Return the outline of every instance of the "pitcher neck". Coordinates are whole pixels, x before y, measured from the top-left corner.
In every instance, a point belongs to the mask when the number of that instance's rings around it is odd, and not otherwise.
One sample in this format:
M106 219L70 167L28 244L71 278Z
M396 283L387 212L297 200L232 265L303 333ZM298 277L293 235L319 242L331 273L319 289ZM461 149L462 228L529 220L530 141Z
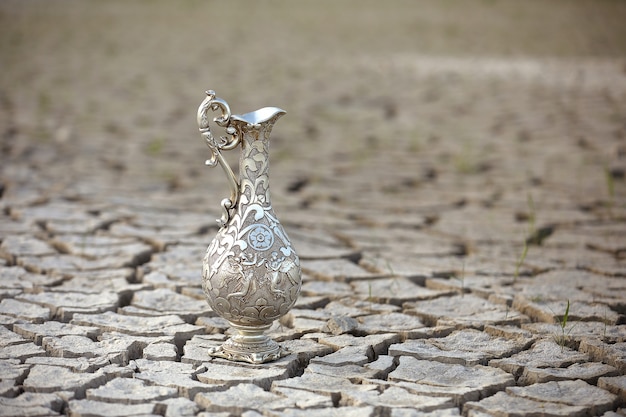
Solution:
M269 131L272 128L266 129L262 124L256 129L243 132L242 143L242 150L239 163L239 181L241 204L258 204L262 206L271 206L269 184Z
M240 115L232 115L230 119L231 125L236 131L236 135L240 138L242 149L239 166L239 197L240 205L253 204L259 204L266 208L271 208L269 188L269 139L274 124L286 111L276 107L266 107L256 111Z

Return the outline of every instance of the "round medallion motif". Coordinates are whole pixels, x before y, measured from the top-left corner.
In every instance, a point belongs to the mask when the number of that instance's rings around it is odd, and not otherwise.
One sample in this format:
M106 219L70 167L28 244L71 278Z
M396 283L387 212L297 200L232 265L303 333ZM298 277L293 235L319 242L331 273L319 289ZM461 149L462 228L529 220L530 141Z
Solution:
M248 235L248 242L253 249L258 250L267 250L273 245L274 241L274 235L272 231L266 226L262 224L258 224L252 229Z

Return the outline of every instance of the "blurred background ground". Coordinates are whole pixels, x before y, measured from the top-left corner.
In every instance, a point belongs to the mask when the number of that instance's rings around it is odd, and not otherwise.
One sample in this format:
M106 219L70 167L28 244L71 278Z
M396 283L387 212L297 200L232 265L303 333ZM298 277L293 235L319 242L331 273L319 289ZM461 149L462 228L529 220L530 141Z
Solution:
M624 197L626 131L626 2L615 0L574 0L354 1L132 1L0 1L0 84L1 182L6 195L27 199L32 195L61 196L74 199L131 196L149 199L166 196L183 209L218 209L216 202L228 193L222 173L202 166L208 153L197 131L195 112L207 89L215 89L237 114L272 105L288 111L274 129L271 159L272 191L278 206L307 210L330 208L367 216L368 206L376 207L374 218L393 208L398 214L429 203L435 212L437 204L474 199L489 204L506 202L525 207L530 193L538 205L564 204L589 209Z

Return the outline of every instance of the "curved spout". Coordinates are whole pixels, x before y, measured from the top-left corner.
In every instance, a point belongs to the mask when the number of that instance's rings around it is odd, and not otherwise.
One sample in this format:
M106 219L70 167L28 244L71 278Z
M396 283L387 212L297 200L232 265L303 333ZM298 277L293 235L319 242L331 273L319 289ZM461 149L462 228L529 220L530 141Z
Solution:
M237 122L237 121L252 125L256 125L264 123L273 119L274 117L279 116L286 114L286 111L276 107L265 107L258 110L240 115L232 115L229 119L233 122Z

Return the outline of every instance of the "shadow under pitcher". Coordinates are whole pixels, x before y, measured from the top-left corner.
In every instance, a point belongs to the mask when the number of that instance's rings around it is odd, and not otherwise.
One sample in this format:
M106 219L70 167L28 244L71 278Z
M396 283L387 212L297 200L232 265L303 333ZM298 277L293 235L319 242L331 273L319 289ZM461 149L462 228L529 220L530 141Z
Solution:
M232 194L220 202L223 210L221 219L217 220L220 228L210 245L203 260L203 289L209 305L218 315L227 320L239 332L219 347L210 350L210 355L236 361L262 363L275 360L286 355L286 350L264 333L274 321L287 313L295 304L301 288L301 273L300 262L284 229L277 218L271 205L269 183L269 141L272 127L285 111L275 107L268 107L240 115L232 115L228 104L210 89L199 107L197 117L200 132L211 152L211 157L205 164L211 166L222 165ZM223 157L222 151L231 150L240 148L239 173L238 179ZM209 127L209 112L219 112L212 120L225 130L226 136L214 137Z

